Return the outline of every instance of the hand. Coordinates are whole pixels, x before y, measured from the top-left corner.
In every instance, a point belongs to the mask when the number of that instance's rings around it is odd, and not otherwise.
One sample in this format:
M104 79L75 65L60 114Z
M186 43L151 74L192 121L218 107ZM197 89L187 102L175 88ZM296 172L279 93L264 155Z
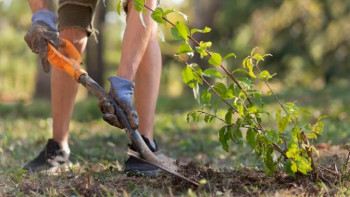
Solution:
M134 83L125 79L118 77L114 76L109 78L111 85L109 93L119 106L123 109L126 114L132 128L137 129L139 124L139 120L138 115L132 104L132 99L134 91ZM115 109L111 103L108 99L104 99L100 101L99 106L103 114L103 119L110 124L119 128L123 129L125 127L118 118L115 113Z
M45 72L49 72L51 66L47 59L47 43L49 42L58 49L59 41L59 34L56 25L58 20L56 16L53 12L46 10L40 10L35 13L32 17L32 24L29 30L26 34L24 38L27 44L31 50L35 53L40 55L42 62L43 68Z

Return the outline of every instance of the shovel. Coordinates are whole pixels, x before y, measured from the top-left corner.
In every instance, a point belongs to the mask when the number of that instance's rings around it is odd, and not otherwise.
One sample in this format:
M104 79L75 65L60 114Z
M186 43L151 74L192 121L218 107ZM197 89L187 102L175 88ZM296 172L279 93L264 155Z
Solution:
M118 117L125 128L124 129L129 137L136 148L138 152L133 151L129 149L128 152L129 155L139 159L159 168L174 175L183 179L197 186L200 184L197 180L192 180L188 178L181 174L181 169L176 163L174 159L169 158L162 154L160 155L155 155L148 147L137 130L132 128L129 122L125 113L117 104L111 96L98 84L94 80L88 76L87 72L80 67L82 63L82 59L79 53L76 49L72 43L67 40L61 39L59 45L63 52L63 55L59 52L49 43L48 45L47 58L51 65L58 69L62 70L70 76L77 82L81 84L93 95L99 100L106 99L112 102L112 104L115 110L115 115Z

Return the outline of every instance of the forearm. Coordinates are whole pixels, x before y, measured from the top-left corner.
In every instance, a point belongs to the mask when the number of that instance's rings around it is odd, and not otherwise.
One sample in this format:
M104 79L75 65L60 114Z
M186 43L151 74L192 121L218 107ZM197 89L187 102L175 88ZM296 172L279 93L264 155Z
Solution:
M47 1L48 0L27 0L30 6L33 13L34 13L40 10L48 10Z

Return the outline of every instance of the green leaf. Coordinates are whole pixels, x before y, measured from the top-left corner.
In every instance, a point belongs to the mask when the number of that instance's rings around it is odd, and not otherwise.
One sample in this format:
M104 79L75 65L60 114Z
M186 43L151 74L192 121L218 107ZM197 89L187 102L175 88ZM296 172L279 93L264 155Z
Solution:
M258 47L256 47L252 49L250 55L252 58L255 52Z
M212 55L209 60L209 63L214 66L220 66L222 62L222 58L220 54L218 53L212 53Z
M294 115L298 115L299 111L297 105L296 107L295 103L289 102L287 103L284 104L284 105L289 114Z
M254 59L260 61L264 61L264 60L263 56L259 54L255 54L253 57Z
M250 58L247 62L246 66L247 66L249 74L252 78L256 78L256 76L253 71L253 67L254 65L251 59Z
M152 12L151 16L154 21L156 21L156 22L161 24L165 24L165 22L162 17L163 17L163 11L162 9L158 7L158 8L155 9L154 12Z
M220 82L218 82L214 84L213 89L219 94L221 98L225 98L225 97L227 90L226 86L222 83Z
M198 29L191 29L191 35L192 35L198 32L201 33L208 33L212 30L210 29L212 28L206 27L202 30Z
M191 118L192 118L192 119L194 122L198 120L199 120L199 116L197 116L197 112L195 111L191 111L191 112L187 114L187 122L189 122Z
M252 80L251 80L247 77L241 77L237 79L239 80L238 81L244 86L249 89L253 86Z
M235 98L235 84L231 84L227 90L225 97L227 99L231 99Z
M296 163L292 161L291 165L290 169L291 167L292 172L295 172L293 173L297 172L298 168L297 170L297 164Z
M324 122L323 124L322 119L323 119L327 116L324 116L320 117L316 123L312 126L311 130L315 133L319 135L322 135L324 128Z
M182 43L178 49L177 54L185 54L185 53L191 56L193 56L193 52L194 52L193 50L187 41L186 41Z
M289 115L286 116L281 118L278 122L278 126L279 132L283 133L286 129L288 124L290 121L291 120Z
M293 162L293 161L289 159L290 160L286 160L284 164L285 171L290 175L294 176L295 174L293 173L295 173L297 169L296 167L296 163L294 167L293 164L294 163L296 162ZM293 165L293 169L292 167Z
M229 151L228 147L229 149L228 141L230 137L230 133L228 132L227 131L227 126L222 127L219 131L219 140L221 144L223 149L228 152L229 152Z
M254 106L253 106L248 109L248 113L253 114L257 113L258 111L258 109Z
M181 22L179 20L175 25L175 29L177 30L178 34L182 39L187 41L188 40L189 32L189 28Z
M163 16L165 17L169 14L175 12L175 10L173 9L167 9L169 10L165 10Z
M232 118L233 112L232 114L232 109L230 108L227 112L225 116L225 120L227 124L232 124Z
M239 145L243 145L243 137L241 129L240 131L240 126L238 125L234 125L232 126L231 126L228 128L231 134L231 140L237 144Z
M267 169L266 173L269 175L273 175L271 174L273 173L275 169L275 165L273 161L272 154L274 150L274 149L269 146L267 147L269 148L265 148L264 157L264 163Z
M176 28L177 27L172 27L171 29L171 33L176 40L183 40L182 36L181 36Z
M244 114L244 108L242 104L241 104L237 106L237 108L239 115L241 115L243 118Z
M237 68L238 69L234 69L232 72L232 74L238 73L242 73L248 75L250 74L247 72L247 71L243 69Z
M297 167L298 171L304 174L305 175L312 170L311 163L307 158L303 157L299 157L301 156L297 157L296 156L295 160Z
M200 54L201 59L206 56L209 54L205 51L212 46L212 43L210 42L205 42L201 41L199 45L199 46L196 47L196 51Z
M268 80L272 78L272 77L268 71L266 70L262 71L261 73L259 73L258 77L263 80Z
M278 143L280 141L279 134L277 131L273 130L267 130L266 133L266 137L270 142L274 143Z
M144 4L144 0L133 0L133 4L136 11L139 12L143 11L145 9Z
M121 10L122 0L119 0L118 4L117 2L117 12L119 16L121 14Z
M288 151L286 152L286 156L289 158L294 158L299 156L300 150L297 144L296 143L296 142L291 141L288 146Z
M231 91L232 91L232 98L237 97L238 97L242 90L240 88L239 89L237 85L232 83L229 87L228 89ZM228 97L230 97L229 94Z
M292 136L292 140L295 142L299 141L298 140L298 137L301 132L299 128L299 126L298 128L297 126L293 128L291 132Z
M213 78L217 78L221 79L223 78L220 72L217 70L213 68L209 68L203 71L203 76Z
M210 104L211 100L211 93L207 90L206 90L202 92L201 98L203 103L206 104Z
M247 132L246 139L248 144L254 149L255 149L256 145L256 137L257 133L255 131L254 132L252 128L249 128Z
M225 60L233 56L236 57L235 53L230 53L224 57L224 61Z
M307 138L310 139L317 139L317 134L313 132L306 132L304 133Z
M185 66L187 67L183 69L181 73L182 74L183 82L189 86L190 88L194 88L195 84L195 79L194 74L192 70L189 66Z
M242 64L243 68L246 68L247 66L247 62L249 58L247 57L243 60Z
M207 124L208 123L211 116L208 114L206 115L205 116L204 120Z

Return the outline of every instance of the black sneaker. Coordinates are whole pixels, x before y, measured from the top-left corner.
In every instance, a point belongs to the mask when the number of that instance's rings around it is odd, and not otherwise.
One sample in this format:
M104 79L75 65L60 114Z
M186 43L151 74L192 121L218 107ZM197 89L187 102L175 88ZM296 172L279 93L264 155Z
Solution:
M124 171L127 175L131 175L150 176L155 176L159 174L160 170L159 168L154 166L150 164L140 160L134 157L130 156L128 160L127 160L125 164ZM143 136L142 137L143 139L152 152L156 153L158 150L158 148L156 144L154 148L150 143L149 139ZM137 152L137 151L134 145L133 144L129 144L130 149Z
M52 139L49 139L47 144L43 151L41 151L39 155L33 160L24 166L23 169L27 170L31 172L38 172L45 171L50 173L54 173L58 171L58 170L70 165L71 163L69 160L69 154L64 151L57 142Z

